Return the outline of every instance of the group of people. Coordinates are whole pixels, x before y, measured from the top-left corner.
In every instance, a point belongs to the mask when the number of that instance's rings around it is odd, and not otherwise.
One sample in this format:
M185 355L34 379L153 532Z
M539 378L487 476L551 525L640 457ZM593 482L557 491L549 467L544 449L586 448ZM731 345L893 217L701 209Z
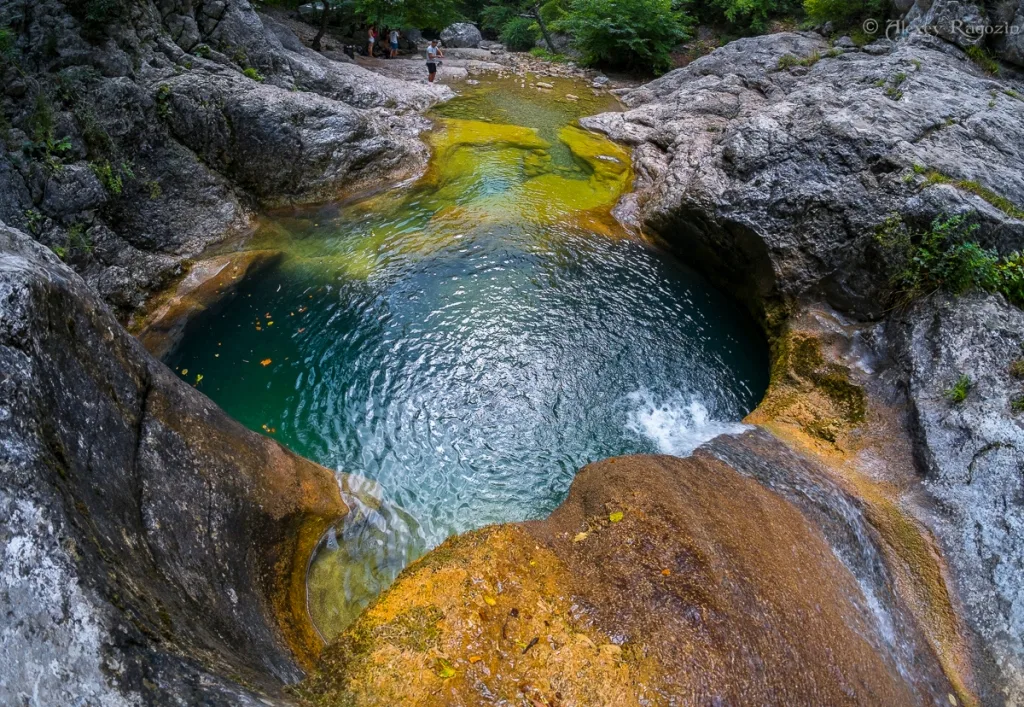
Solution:
M444 55L436 40L431 40L426 52L428 75L428 81L433 83L435 79L439 61ZM388 34L389 45L388 52L389 58L394 58L398 55L400 32L396 29L392 29ZM371 58L375 56L375 48L378 41L378 32L374 26L370 26L368 30L368 36L367 55Z

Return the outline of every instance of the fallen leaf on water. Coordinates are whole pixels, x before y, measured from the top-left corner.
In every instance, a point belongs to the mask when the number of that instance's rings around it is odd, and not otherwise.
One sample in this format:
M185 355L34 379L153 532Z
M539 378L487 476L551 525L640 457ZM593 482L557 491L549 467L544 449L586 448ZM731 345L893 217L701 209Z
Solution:
M489 605L489 606L493 606L496 605L496 600L495 598L485 594L484 599L485 603Z
M273 359L267 358L260 361L261 366L265 367L271 364Z
M580 532L575 536L573 541L576 542L580 542L584 540L588 537L588 532Z
M197 374L195 384L197 387L199 383L203 380L204 376L201 374Z
M305 331L305 330L304 326L303 328L299 328L297 331L299 332L297 333L301 333Z
M275 323L272 321L268 321L267 324L267 326L271 326Z
M473 655L468 658L469 662L472 664L476 663L482 660L482 657L478 655Z
M664 576L670 576L671 574L671 570L669 569L663 569L660 573Z
M623 512L617 511L610 514L609 517L610 522L615 523L620 522L623 518Z
M220 354L218 353L214 355L216 357L214 358L219 358Z
M187 369L182 369L182 372L181 370L182 375L187 375L188 373L188 369L186 368Z

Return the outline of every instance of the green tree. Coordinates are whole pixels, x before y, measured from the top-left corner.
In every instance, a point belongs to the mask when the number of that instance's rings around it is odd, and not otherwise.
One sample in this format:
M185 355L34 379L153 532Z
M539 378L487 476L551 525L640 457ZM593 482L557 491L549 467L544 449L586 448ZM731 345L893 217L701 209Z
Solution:
M832 22L842 27L848 27L867 17L873 16L880 21L884 19L888 4L887 0L804 0L804 9L809 19L819 23Z
M572 0L568 12L557 24L557 29L570 35L576 48L582 53L584 62L588 64L660 73L671 68L670 50L687 37L692 22L689 16L677 8L671 0Z
M802 8L800 0L711 0L703 4L702 13L710 21L719 22L723 20L736 30L742 32L762 32L766 30L769 22L773 19L799 14Z

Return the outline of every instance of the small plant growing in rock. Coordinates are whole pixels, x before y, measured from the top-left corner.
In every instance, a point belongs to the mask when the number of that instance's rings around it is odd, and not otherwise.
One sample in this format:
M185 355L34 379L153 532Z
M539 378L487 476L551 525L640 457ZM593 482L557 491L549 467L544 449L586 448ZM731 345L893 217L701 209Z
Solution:
M998 75L1000 72L1000 65L985 49L979 46L971 46L966 49L967 56L980 68L991 75Z
M33 209L28 209L24 214L29 232L34 235L39 235L40 232L45 221L45 217L39 212Z
M264 76L259 73L254 67L249 67L243 70L243 75L252 80L258 82L264 82Z
M1011 411L1018 414L1024 412L1024 395L1019 395L1010 400Z
M166 118L170 116L171 110L170 102L171 90L169 84L161 84L158 88L155 96L156 110L159 117Z
M1009 372L1012 377L1019 379L1024 379L1024 358L1018 358L1011 363L1009 367Z
M781 56L778 61L777 67L779 71L787 70L798 65L800 61L799 58L792 54L787 53Z
M193 52L195 55L205 59L207 59L211 56L212 50L208 45L204 44L199 44L194 48Z
M958 405L965 401L972 386L970 378L962 373L952 387L944 391L944 396L949 403L953 405Z

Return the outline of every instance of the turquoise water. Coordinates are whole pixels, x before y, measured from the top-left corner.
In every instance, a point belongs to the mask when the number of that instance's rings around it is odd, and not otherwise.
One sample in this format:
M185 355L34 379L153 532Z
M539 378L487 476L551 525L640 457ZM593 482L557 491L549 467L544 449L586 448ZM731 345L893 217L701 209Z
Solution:
M596 178L586 159L544 159L543 147L506 140L496 155L492 145L453 143L443 135L435 150L451 159L419 183L369 200L273 217L262 239L286 252L280 265L245 283L225 306L194 323L168 364L199 388L245 425L330 468L377 482L335 537L327 538L310 571L310 611L323 634L333 637L406 563L450 535L493 523L543 517L563 500L577 468L604 457L639 452L689 453L698 443L735 426L759 401L767 385L768 353L762 334L743 309L675 259L620 229L580 194L593 192L606 201L614 175ZM534 179L557 172L567 183L560 208L523 210L521 200ZM572 143L558 148L572 155L587 150ZM584 219L573 206L582 201L591 213ZM503 197L518 201L501 209Z

